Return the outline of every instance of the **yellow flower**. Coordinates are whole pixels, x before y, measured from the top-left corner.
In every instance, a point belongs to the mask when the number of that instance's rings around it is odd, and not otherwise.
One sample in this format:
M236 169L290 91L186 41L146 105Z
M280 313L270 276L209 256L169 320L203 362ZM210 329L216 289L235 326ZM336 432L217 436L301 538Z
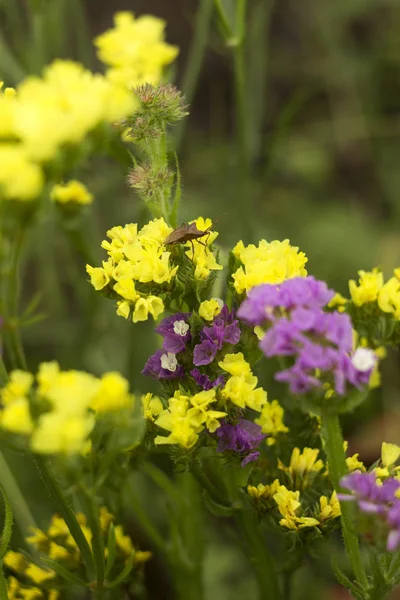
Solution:
M32 563L31 562L25 571L25 575L29 577L33 582L40 585L42 583L50 579L53 579L56 575L55 571L43 569Z
M320 472L323 468L324 464L322 460L317 460L319 452L319 450L305 447L301 453L300 448L293 448L289 467L286 466L278 459L278 468L288 473L296 486L300 489L305 488L309 482L309 475Z
M0 145L0 195L7 199L23 201L31 201L36 199L40 194L42 190L44 182L43 174L40 166L31 161L24 146L20 144L4 143Z
M164 409L162 402L159 397L155 396L151 393L147 393L146 395L142 395L141 400L144 416L144 418L154 422L154 417L159 416Z
M223 301L216 298L212 298L211 300L207 300L202 302L199 307L199 316L205 320L211 321L221 312L223 305Z
M22 397L16 399L2 410L0 412L0 427L15 434L28 435L32 433L33 429L33 424L30 413L29 402L26 398Z
M250 366L248 362L244 360L244 356L243 353L239 352L238 353L226 354L223 360L218 363L218 366L223 370L229 373L234 376L238 376L250 374Z
M114 28L107 31L95 39L99 60L113 68L108 72L112 80L131 88L144 82L156 83L160 80L163 68L174 60L178 53L178 49L174 46L169 45L164 42L164 33L165 23L160 19L150 16L143 16L136 19L131 12L119 12L114 17Z
M346 306L348 302L348 299L343 296L339 293L336 293L332 299L329 302L327 306L330 308L334 308L340 312L344 312Z
M277 400L274 400L270 403L267 401L262 408L259 419L255 419L255 423L259 424L262 428L262 432L268 436L266 440L267 444L271 445L275 444L277 436L281 433L286 433L290 430L284 424L283 420L284 414L284 410Z
M117 315L121 316L126 319L128 319L130 314L130 305L128 301L118 301L117 304Z
M397 444L382 442L381 455L382 462L385 467L390 467L396 463L400 456L400 448Z
M260 412L263 406L267 401L267 392L261 388L256 388L258 380L250 371L245 371L240 375L234 375L229 378L221 392L223 398L231 401L241 408L247 407L253 410ZM234 355L229 355L227 362L221 361L220 365L225 364L224 370L230 369L236 371L238 365L243 362L247 365L246 361L243 361L243 356L236 359Z
M56 411L65 415L80 416L86 413L94 397L98 391L100 386L99 380L92 375L84 372L73 370L68 371L60 371L51 381L50 377L44 386L41 379L39 383L38 393L50 401Z
M24 572L27 565L27 561L25 557L22 553L11 551L13 550L8 550L4 557L4 565L8 568L20 574Z
M383 312L388 313L392 313L396 319L400 319L400 280L396 277L391 277L382 287L379 292L378 299L378 303L379 307Z
M0 397L3 404L7 405L19 398L24 397L30 392L34 378L30 373L20 370L15 370L10 373L9 381L0 391Z
M92 399L90 406L92 409L98 413L110 412L132 407L134 402L134 397L129 392L129 382L117 372L111 372L103 375L100 381L100 386L96 394Z
M272 484L268 485L264 485L260 483L257 487L249 485L247 488L249 495L255 499L271 500L277 492L279 487L280 487L280 483L278 479L275 479Z
M235 257L239 259L243 266L240 266L232 276L234 281L234 286L238 294L249 291L254 286L264 283L278 284L287 279L299 276L306 276L307 272L304 266L307 261L305 254L296 247L290 246L289 240L268 242L261 240L258 247L252 244L246 247L240 241L233 250Z
M47 413L39 418L37 427L33 433L31 439L31 450L40 454L74 453L78 453L84 450L87 438L94 426L94 418L89 414L82 416L72 416L56 413Z
M288 490L285 486L281 485L273 497L283 518L279 522L281 526L297 531L303 528L317 526L319 525L319 521L315 518L303 517L299 517L296 513L301 506L300 499L300 491L293 492Z
M347 467L350 472L357 470L364 471L362 472L366 471L364 464L359 460L359 453L357 453L349 457L346 457L346 461ZM343 448L346 454L348 447L348 442L344 440L343 447Z
M349 289L351 297L356 306L361 306L367 303L374 302L378 299L378 295L383 285L383 275L376 267L370 272L366 272L361 269L358 273L359 277L358 286L354 280L349 280Z
M65 184L54 185L50 193L50 196L53 201L60 204L78 204L85 205L93 203L93 195L89 192L84 184L76 180L71 180Z
M334 491L331 496L329 500L326 496L321 496L319 501L320 505L319 521L322 523L330 519L335 519L341 515L340 505L335 491Z
M131 539L128 535L124 535L123 529L121 525L117 525L114 529L117 547L121 549L126 556L130 556L134 550L134 547Z
M169 399L169 407L161 413L156 421L156 425L161 428L171 432L168 437L158 436L155 439L155 444L177 444L188 449L194 446L198 439L198 434L202 429L202 425L194 425L191 416L190 410L189 397L183 394L179 391L176 391L173 398Z
M112 287L120 296L126 300L131 300L129 301L135 302L139 298L139 294L137 293L133 279L129 278L130 279L121 279Z
M110 278L105 269L100 267L93 267L87 264L86 267L86 271L90 277L91 283L96 290L101 290L110 282Z

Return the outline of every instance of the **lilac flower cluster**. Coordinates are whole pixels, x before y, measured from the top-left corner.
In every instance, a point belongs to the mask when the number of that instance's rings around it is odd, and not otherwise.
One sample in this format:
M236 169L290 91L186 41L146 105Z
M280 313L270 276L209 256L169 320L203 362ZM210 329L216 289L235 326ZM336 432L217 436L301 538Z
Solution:
M367 384L376 361L376 356L370 349L360 348L352 355L352 325L348 314L336 312L326 312L322 309L334 297L334 292L328 289L326 284L310 276L290 279L277 286L266 284L253 288L238 310L238 316L253 326L257 325L266 327L266 332L260 343L260 347L266 357L294 357L294 365L277 373L275 377L278 381L287 382L291 392L296 394L308 392L315 388L322 388L324 379L331 383L337 394L342 395L346 392L346 383L358 388Z
M218 351L222 348L224 344L230 344L234 345L238 343L240 338L241 333L238 322L234 317L234 311L230 311L225 304L220 313L216 318L211 326L204 327L200 334L201 343L196 345L194 349L193 360L194 365L199 366L210 364L214 359Z
M400 498L396 495L400 487L400 481L394 478L388 478L382 483L378 484L375 473L362 473L357 471L342 478L341 482L341 486L352 492L351 494L337 494L340 501L356 501L359 508L363 513L378 515L381 522L388 531L387 544L387 551L395 551L400 545Z
M162 349L154 353L147 361L142 373L155 379L168 380L182 378L185 374L184 368L178 361L177 355L189 349L192 339L189 322L192 313L177 313L162 320L155 331L163 337ZM199 334L200 342L194 346L192 363L196 367L210 365L215 358L218 351L222 349L225 344L237 344L240 338L241 332L238 321L232 311L225 305L211 324L204 327ZM225 384L225 380L222 375L213 380L206 374L201 372L197 367L189 371L196 384L205 390ZM186 365L188 361L186 356Z
M142 373L155 379L176 379L184 376L184 370L182 366L177 363L176 355L185 350L191 339L190 328L188 322L190 317L190 313L177 313L162 320L155 331L163 337L162 349L154 353L147 361Z
M229 450L245 455L241 463L243 467L250 462L257 460L260 454L258 451L254 450L266 436L262 432L262 428L258 425L246 419L242 419L235 425L223 422L216 432L218 440L217 452L222 452Z

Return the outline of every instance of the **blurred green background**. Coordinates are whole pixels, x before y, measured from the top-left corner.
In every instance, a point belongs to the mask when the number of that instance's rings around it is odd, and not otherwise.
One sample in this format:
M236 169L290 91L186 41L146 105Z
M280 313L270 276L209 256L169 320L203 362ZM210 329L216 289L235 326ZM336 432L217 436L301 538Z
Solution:
M239 238L247 242L288 238L309 256L308 271L346 295L348 279L355 278L358 270L381 266L387 277L400 262L400 9L399 0L248 0L245 33L238 57L237 40L222 29L212 0L86 0L34 0L30 1L0 0L0 78L12 86L29 73L39 73L43 66L55 57L76 59L95 70L99 68L90 39L112 26L112 15L119 10L131 10L136 14L150 13L167 20L166 39L182 49L172 78L188 95L191 113L184 125L173 130L173 143L178 150L183 180L182 221L201 215L215 219L223 255ZM65 368L82 368L97 373L116 368L129 378L134 388L145 392L153 386L139 374L147 357L156 345L151 323L130 325L116 316L113 304L95 297L84 270L86 260L65 235L51 212L42 212L38 218L24 256L21 311L38 291L38 309L45 318L23 332L30 369L43 360L58 359ZM132 222L144 223L148 217L136 196L126 185L127 166L99 155L70 175L82 179L96 198L84 225L92 265L104 258L100 243L110 226ZM377 459L382 439L400 443L399 382L399 354L392 352L383 364L383 386L372 394L366 405L344 423L352 451L359 451L366 462ZM207 558L207 599L253 598L255 593L238 553L227 537L213 535ZM314 567L315 593L298 583L298 600L331 597L317 582L326 576L320 564ZM13 456L23 487L30 497L34 475ZM45 514L46 499L37 485L36 512ZM241 103L238 111L237 75L242 76ZM236 0L222 2L229 16Z

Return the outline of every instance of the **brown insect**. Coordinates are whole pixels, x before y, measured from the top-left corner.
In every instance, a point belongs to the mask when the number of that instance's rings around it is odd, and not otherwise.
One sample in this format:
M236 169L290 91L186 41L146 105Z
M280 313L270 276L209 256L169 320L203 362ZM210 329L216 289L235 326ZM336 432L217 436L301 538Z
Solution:
M164 240L164 244L183 244L187 242L190 242L192 246L193 256L194 258L194 249L193 240L197 240L201 245L207 246L208 245L199 239L207 235L209 238L211 227L211 225L204 231L199 230L194 222L189 224L188 223L184 223L169 234L169 236Z

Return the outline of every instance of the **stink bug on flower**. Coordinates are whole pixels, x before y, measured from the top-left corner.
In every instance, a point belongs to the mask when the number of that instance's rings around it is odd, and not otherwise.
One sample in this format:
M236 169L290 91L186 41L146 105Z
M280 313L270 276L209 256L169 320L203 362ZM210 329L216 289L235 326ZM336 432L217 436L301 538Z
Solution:
M202 245L206 246L207 244L199 240L203 237L207 235L209 237L212 224L207 229L203 231L199 230L194 222L189 224L188 223L184 223L169 234L169 236L164 240L164 244L168 245L169 244L183 244L189 241L191 243L194 257L194 249L193 240L197 240Z

